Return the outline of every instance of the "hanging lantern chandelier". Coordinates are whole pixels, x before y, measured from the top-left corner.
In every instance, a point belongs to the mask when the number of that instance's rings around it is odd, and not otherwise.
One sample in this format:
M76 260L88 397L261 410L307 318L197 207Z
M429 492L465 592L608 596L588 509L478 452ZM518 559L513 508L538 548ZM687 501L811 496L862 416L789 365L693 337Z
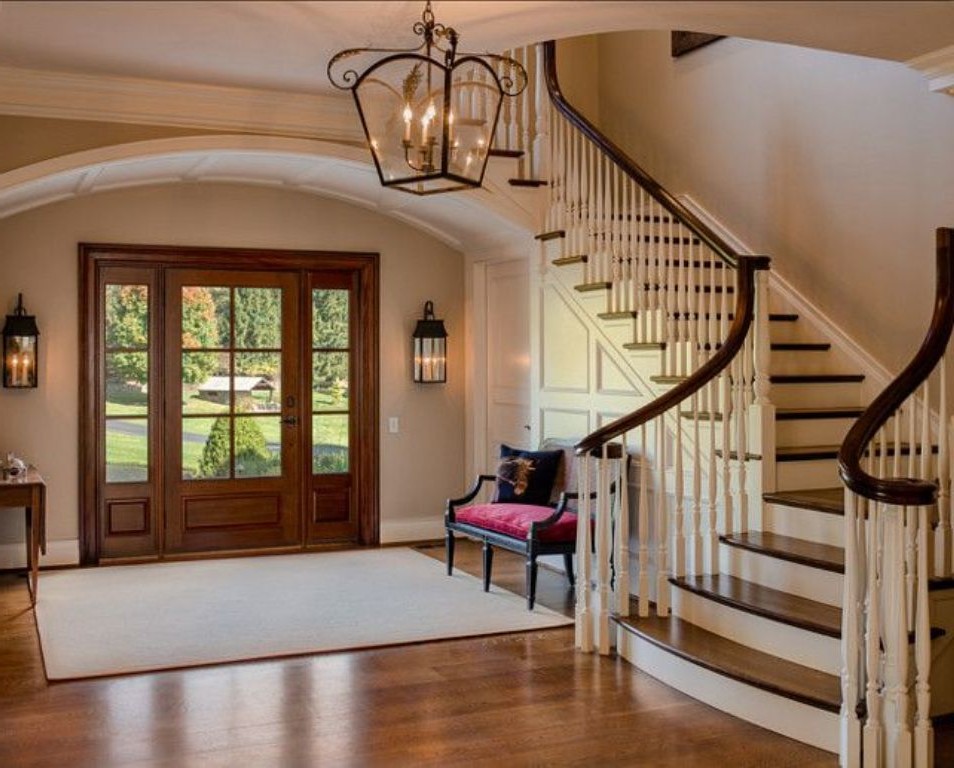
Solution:
M328 64L328 77L335 87L352 92L382 185L421 195L479 187L482 182L503 99L519 95L527 85L527 73L515 59L495 54L457 53L459 34L452 28L435 22L430 0L426 2L421 21L414 23L413 32L422 37L421 45L409 50L364 48L346 49L335 55ZM382 55L359 74L352 57Z

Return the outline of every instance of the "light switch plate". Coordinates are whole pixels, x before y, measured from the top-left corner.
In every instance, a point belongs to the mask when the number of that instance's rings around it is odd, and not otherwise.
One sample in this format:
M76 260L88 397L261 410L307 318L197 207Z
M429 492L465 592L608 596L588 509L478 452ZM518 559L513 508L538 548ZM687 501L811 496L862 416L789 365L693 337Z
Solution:
M399 417L388 417L388 431L393 434L399 433Z

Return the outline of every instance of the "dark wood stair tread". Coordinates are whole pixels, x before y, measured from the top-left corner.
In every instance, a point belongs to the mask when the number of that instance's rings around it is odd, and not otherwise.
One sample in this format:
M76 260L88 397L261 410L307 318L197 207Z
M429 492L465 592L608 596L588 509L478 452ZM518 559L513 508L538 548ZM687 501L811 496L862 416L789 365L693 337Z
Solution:
M839 487L782 491L777 491L763 494L763 501L770 503L840 515L844 515L844 498L845 488Z
M591 283L585 283L574 286L575 290L579 292L591 292L603 290L607 290L613 285L609 282L595 282Z
M839 711L841 699L840 682L838 677L742 645L673 616L666 618L653 616L641 618L634 616L619 617L615 620L628 631L679 657L719 674L772 693L832 712Z
M771 374L770 379L771 383L780 384L819 383L851 383L862 382L865 378L865 374L775 374Z
M742 534L726 535L718 537L726 544L791 562L837 573L844 573L844 552L843 548L763 531L754 531Z
M772 351L828 351L832 348L830 343L799 342L772 342L770 346Z
M859 406L846 406L841 407L797 408L777 408L776 413L776 421L800 420L857 418L862 415L865 409Z
M799 446L777 447L776 452L776 462L782 462L836 459L841 445L823 445L821 446ZM910 444L902 442L899 446L890 443L885 446L884 455L891 456L898 454L904 456L910 455L911 449ZM876 444L873 455L878 456L882 454L882 445ZM915 455L920 455L922 451L919 444L915 449ZM931 453L938 453L938 446L934 445ZM869 455L869 450L865 450L865 455Z
M493 157L500 157L518 159L524 156L525 152L523 150L503 149L491 148L488 152L488 156Z
M745 452L745 461L761 460L762 455L753 453ZM732 460L738 460L738 452L735 450L731 450L728 457ZM716 449L715 454L718 458L722 458L725 452L721 449Z
M669 578L673 585L728 606L786 624L839 639L841 631L841 611L838 607L822 603L723 574Z
M565 238L567 233L563 230L552 230L554 231L545 232L535 235L535 239L543 242L555 239Z
M798 320L798 314L780 313L770 313L769 318L770 322L794 322ZM686 313L674 312L669 315L676 319L681 319L685 318L692 319L699 319L699 313ZM723 316L721 313L703 313L703 319L713 319L721 320ZM734 314L730 313L725 316L728 321L734 320Z
M512 178L507 180L511 186L518 187L525 187L536 188L546 186L549 182L545 180L537 179L516 178Z
M598 318L603 320L635 319L638 315L638 311L632 310L622 310L620 311L606 312L598 313Z
M551 263L555 266L565 266L587 262L588 258L586 255L572 255L570 256L566 256L553 259Z
M666 349L666 342L629 342L623 344L623 348L630 351L661 351Z

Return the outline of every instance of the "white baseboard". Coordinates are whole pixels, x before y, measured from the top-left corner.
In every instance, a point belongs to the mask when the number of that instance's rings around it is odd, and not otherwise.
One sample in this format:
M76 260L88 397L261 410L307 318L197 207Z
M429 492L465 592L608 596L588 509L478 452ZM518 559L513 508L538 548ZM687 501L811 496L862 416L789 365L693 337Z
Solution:
M380 534L380 540L382 544L440 539L444 538L443 515L431 515L426 518L421 518L396 521L381 521Z
M78 539L48 541L47 553L41 556L40 567L50 566L79 565L79 544ZM26 556L25 545L21 542L0 544L0 570L26 567Z

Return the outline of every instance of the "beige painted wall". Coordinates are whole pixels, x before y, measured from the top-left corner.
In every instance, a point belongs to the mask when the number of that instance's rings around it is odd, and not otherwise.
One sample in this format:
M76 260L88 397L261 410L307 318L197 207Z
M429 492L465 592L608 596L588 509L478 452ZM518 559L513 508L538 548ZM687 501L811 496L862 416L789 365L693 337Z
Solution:
M954 98L929 92L923 76L898 63L739 39L724 40L679 59L669 57L669 32L633 32L601 36L598 42L600 127L672 191L690 194L752 248L773 258L773 267L892 371L900 370L924 335L933 297L935 228L954 224Z
M240 185L181 184L105 192L44 207L0 221L0 313L11 310L17 291L23 291L28 308L37 315L41 331L41 383L35 392L0 391L0 451L15 451L36 463L49 481L49 538L74 539L77 535L78 356L77 243L82 241L372 251L381 253L380 341L381 345L381 533L384 541L441 534L443 500L464 488L464 348L464 267L462 255L410 226L355 206L292 191ZM433 299L437 313L445 319L450 338L448 383L444 386L415 385L410 381L410 337L425 300ZM22 541L21 515L0 518L0 542ZM387 417L400 417L400 434L387 433Z

